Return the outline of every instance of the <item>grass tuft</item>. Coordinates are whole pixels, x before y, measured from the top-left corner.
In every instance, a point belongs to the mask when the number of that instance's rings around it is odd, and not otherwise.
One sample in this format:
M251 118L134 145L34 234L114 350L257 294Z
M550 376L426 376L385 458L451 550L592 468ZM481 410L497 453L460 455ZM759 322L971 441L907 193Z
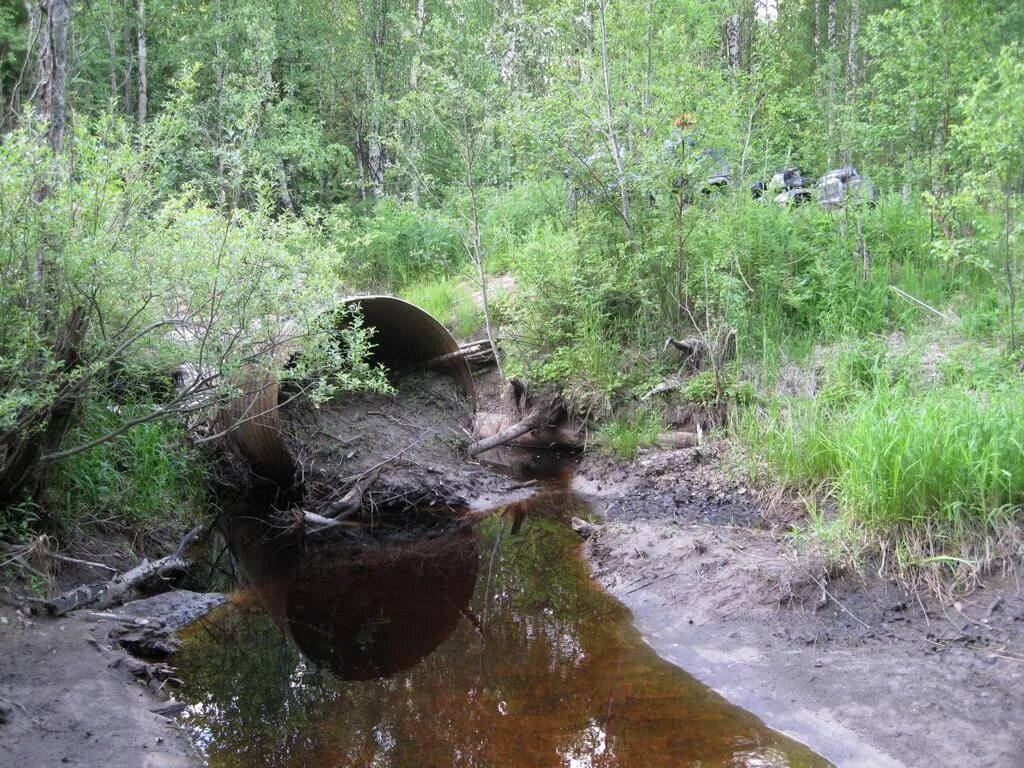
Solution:
M754 424L747 420L746 437L784 481L808 488L824 479L829 496L839 505L839 520L818 519L817 527L839 526L849 535L872 539L899 575L910 580L926 571L942 574L965 586L998 558L1024 555L1018 531L1024 502L1024 393L1013 383L1001 389L982 392L946 385L917 394L907 386L881 386L837 411L826 399L775 407Z
M597 431L596 442L599 449L612 453L626 459L633 459L641 448L655 445L659 435L663 430L662 415L655 411L645 411L604 423Z
M452 278L443 278L438 280L411 285L401 293L401 297L425 310L447 326L456 338L468 338L483 328L483 315L468 287Z

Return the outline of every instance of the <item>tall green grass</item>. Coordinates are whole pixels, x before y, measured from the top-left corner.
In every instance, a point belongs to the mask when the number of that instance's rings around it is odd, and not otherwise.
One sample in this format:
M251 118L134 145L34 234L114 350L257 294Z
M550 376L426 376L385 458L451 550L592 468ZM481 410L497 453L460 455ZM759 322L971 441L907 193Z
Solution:
M804 487L823 486L838 505L841 523L849 530L869 536L894 555L896 568L904 573L915 566L931 564L948 565L957 577L995 557L1024 554L1014 533L1024 508L1024 391L1017 382L998 389L974 390L958 386L943 386L917 393L908 385L880 386L840 409L824 400L779 406L746 423L745 434L771 468L786 481Z
M456 338L467 338L483 328L484 320L482 311L477 305L469 287L454 278L442 278L411 285L401 292L401 297L428 312L449 328Z
M185 440L180 428L173 423L156 421L140 425L96 447L63 460L56 465L49 491L49 511L55 527L67 530L71 527L96 524L137 531L153 529L192 517L203 509L205 502L204 481L199 458ZM142 406L90 403L67 439L65 445L83 444L111 430Z
M656 444L659 435L664 429L661 414L656 411L648 410L606 422L597 429L596 442L598 448L626 459L633 459L640 449Z

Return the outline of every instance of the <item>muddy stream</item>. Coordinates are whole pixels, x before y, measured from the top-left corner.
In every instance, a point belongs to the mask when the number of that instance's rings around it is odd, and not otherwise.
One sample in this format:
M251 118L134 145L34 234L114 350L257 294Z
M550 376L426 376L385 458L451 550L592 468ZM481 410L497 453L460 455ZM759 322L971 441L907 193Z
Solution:
M186 686L180 695L189 705L181 720L210 766L347 766L543 768L550 766L770 766L817 767L831 764L730 703L656 655L633 626L629 611L592 582L569 519L589 516L586 504L569 490L567 464L517 466L518 476L542 480L535 497L456 524L437 525L429 516L411 522L417 535L392 537L377 547L355 546L343 536L328 544L311 542L260 521L260 514L235 514L227 528L244 587L230 603L188 629L176 662Z

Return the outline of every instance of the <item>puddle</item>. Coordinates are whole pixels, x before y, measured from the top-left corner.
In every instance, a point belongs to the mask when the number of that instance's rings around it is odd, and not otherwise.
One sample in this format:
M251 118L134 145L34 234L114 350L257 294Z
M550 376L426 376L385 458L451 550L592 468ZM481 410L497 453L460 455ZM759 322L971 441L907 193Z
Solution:
M773 766L814 767L831 765L803 746L765 727L755 716L734 707L653 652L633 628L629 612L590 581L568 521L588 511L560 482L553 482L528 502L512 505L475 524L437 528L428 518L418 522L420 534L365 551L345 535L327 545L299 542L252 519L236 519L231 536L240 569L253 586L187 632L176 662L186 683L180 697L190 705L181 720L211 766L346 766L542 768L548 767Z

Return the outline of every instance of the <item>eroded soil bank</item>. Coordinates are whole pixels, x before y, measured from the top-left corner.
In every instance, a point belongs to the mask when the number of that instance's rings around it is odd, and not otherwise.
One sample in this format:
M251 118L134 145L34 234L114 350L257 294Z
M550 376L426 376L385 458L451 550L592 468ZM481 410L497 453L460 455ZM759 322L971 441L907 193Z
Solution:
M584 546L595 578L632 611L638 628L654 650L755 715L844 767L921 766L1020 766L1024 747L1024 597L1013 576L995 577L955 605L943 605L922 595L910 595L874 575L828 574L823 559L800 549L782 533L796 511L775 505L772 511L756 493L724 473L718 447L703 447L681 451L645 453L633 464L598 456L587 457L576 476L573 489L589 498L608 521Z
M34 617L5 603L0 603L0 765L32 767L71 765L110 768L181 768L202 764L189 739L176 724L159 680L148 683L137 675L143 668L110 636L112 630L135 626L133 619L142 617L138 628L159 624L174 631L224 600L221 596L176 592L124 605L114 611L97 612L81 611L60 618Z

